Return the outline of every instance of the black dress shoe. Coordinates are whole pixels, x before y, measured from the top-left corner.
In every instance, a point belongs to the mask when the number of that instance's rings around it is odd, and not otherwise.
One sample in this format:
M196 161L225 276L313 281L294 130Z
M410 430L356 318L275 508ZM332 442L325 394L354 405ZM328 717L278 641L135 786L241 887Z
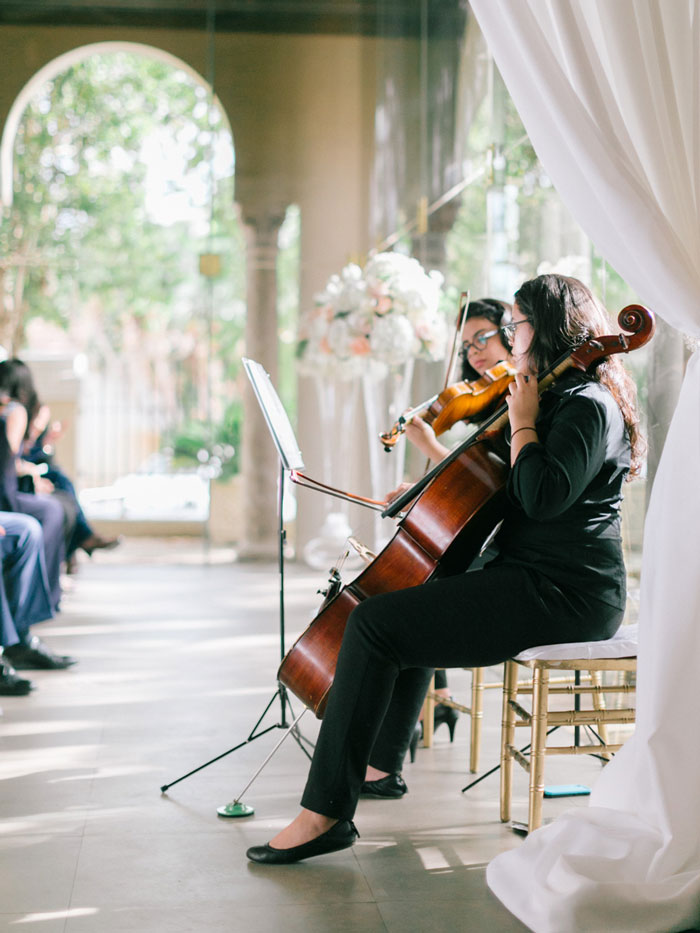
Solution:
M383 798L399 798L405 795L408 791L407 785L400 774L389 774L383 778L373 781L366 781L361 785L360 796L366 797Z
M18 644L4 650L5 657L15 667L20 670L31 669L65 669L77 663L77 659L64 655L59 655L52 653L37 636L33 636L26 644Z
M0 658L0 696L23 696L28 694L33 688L31 681L22 678L17 675L13 667L7 662Z
M345 849L351 847L360 835L351 821L340 820L326 832L309 842L293 847L285 849L276 849L268 844L252 847L247 850L247 857L254 862L265 864L290 864L304 859Z

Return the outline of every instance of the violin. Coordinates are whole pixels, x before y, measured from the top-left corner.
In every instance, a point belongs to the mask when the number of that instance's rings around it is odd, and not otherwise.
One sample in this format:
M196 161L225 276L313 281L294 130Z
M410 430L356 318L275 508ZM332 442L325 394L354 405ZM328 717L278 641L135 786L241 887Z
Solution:
M448 386L440 393L400 416L389 431L378 435L386 451L390 452L400 437L405 431L406 425L418 415L432 428L436 436L445 432L460 420L471 421L477 418L488 416L503 400L510 384L514 380L516 371L510 363L501 361L487 371L479 378L470 382L461 381Z
M324 713L347 620L353 609L363 600L374 595L420 585L433 577L455 574L464 571L503 516L506 481L510 469L502 453L500 438L508 420L508 405L504 404L480 426L479 432L453 450L435 467L412 487L392 501L381 515L389 517L399 514L409 501L413 503L399 521L394 537L351 583L328 593L318 614L287 653L278 671L278 679L321 719ZM620 312L617 322L627 334L591 338L553 364L538 380L538 391L543 392L572 365L584 372L607 355L629 352L647 343L656 329L653 313L641 305L629 305Z

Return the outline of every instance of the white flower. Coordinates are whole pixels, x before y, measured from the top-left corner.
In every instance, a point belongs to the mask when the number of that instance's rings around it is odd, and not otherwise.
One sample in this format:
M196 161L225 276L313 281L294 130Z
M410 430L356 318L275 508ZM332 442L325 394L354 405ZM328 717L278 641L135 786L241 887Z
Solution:
M338 358L342 359L350 356L350 342L352 338L350 330L345 319L337 318L331 322L328 329L327 336L328 343L332 351Z
M366 335L370 334L374 320L374 315L370 303L363 303L363 305L349 314L347 318L348 325L357 335Z
M376 358L390 365L399 365L407 361L414 354L416 339L413 327L407 317L392 314L378 319L375 323L370 338L370 347Z
M354 263L350 263L342 269L341 276L345 282L361 282L363 278L362 270L360 266Z
M438 313L427 310L423 310L411 318L416 336L421 344L422 356L433 361L444 359L447 344L449 337L447 323L444 316Z

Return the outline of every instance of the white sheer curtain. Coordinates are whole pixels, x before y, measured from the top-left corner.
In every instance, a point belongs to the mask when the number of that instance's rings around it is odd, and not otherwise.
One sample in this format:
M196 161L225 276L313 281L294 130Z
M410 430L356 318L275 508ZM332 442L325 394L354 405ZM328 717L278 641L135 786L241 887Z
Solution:
M473 9L539 157L565 203L605 257L650 307L676 328L700 337L700 12L698 0L471 0ZM633 737L598 779L588 808L573 810L530 836L519 849L498 856L488 868L488 883L505 905L536 933L591 931L670 933L700 926L700 405L700 360L697 351L690 361L654 485L645 530L641 596L637 726Z

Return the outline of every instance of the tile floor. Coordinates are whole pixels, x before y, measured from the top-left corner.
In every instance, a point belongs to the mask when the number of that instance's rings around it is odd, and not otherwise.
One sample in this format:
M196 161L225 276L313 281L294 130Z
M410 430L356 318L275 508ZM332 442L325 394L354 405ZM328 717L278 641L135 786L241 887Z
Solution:
M445 728L438 731L433 749L419 749L416 762L404 771L411 792L399 801L361 801L356 821L363 837L353 849L307 863L272 869L247 862L244 849L266 840L296 812L307 764L296 743L287 740L246 795L256 814L245 820L222 820L215 810L238 794L282 733L274 731L161 794L158 788L244 739L274 693L279 656L277 567L232 563L230 551L204 552L196 542L136 540L82 565L59 618L39 632L54 650L78 655L80 662L72 671L33 673L37 689L26 698L2 698L0 724L0 930L45 933L226 933L430 931L525 931L488 891L484 876L486 862L498 853L520 844L520 838L499 822L497 775L463 795L468 728L463 716L451 746ZM289 563L286 590L288 644L315 614L319 574ZM553 782L593 782L601 769L596 759L553 759L547 779ZM496 762L500 714L498 691L487 691L483 767ZM449 674L453 692L466 698L467 674L459 670ZM525 774L517 776L515 806L525 814ZM547 801L547 817L583 800ZM309 712L301 721L302 732L312 740L317 727ZM273 725L280 720L277 700L264 723Z

